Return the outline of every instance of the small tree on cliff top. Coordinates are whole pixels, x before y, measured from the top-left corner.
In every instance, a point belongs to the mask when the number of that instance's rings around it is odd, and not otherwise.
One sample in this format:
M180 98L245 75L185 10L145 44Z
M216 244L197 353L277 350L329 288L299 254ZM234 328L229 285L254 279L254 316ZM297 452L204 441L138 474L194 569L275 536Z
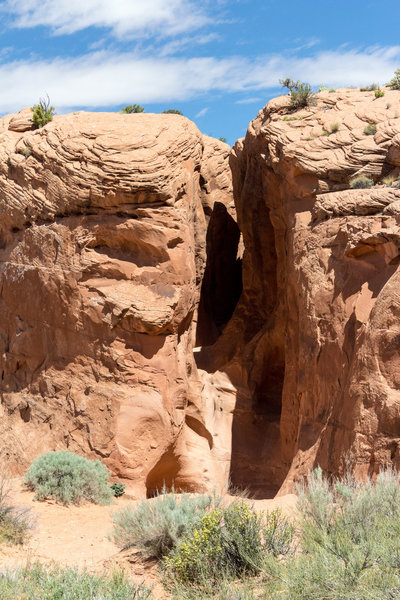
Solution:
M135 105L128 105L125 107L121 108L120 112L124 114L141 113L145 112L144 111L144 108L141 106L137 104L133 104Z
M290 97L291 107L295 110L305 107L311 104L314 96L311 85L307 83L301 82L299 80L295 81L289 78L283 80L279 80L280 84L288 89Z

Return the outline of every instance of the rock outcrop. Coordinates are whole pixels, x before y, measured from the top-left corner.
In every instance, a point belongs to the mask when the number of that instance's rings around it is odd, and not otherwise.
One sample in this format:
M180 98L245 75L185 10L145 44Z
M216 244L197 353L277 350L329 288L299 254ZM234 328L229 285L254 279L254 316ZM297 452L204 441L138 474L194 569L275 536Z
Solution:
M26 111L2 118L0 132L0 375L1 453L12 469L22 471L39 452L64 448L102 459L117 477L128 482L133 492L150 494L175 480L177 486L200 490L212 486L215 479L222 479L210 455L211 437L204 425L199 382L193 357L201 285L207 262L206 242L207 222L214 219L214 206L232 219L233 205L227 145L203 136L191 121L175 115L131 115L80 112L56 118L43 129L25 132ZM194 467L186 463L192 459L190 447L194 447Z
M400 92L386 90L384 98L375 99L374 94L342 89L336 93L320 93L310 107L291 113L288 96L272 100L250 125L246 138L237 142L231 160L238 223L244 239L243 293L232 319L215 345L200 352L198 361L204 372L203 376L214 397L218 398L232 429L230 474L233 483L262 496L291 490L295 482L317 463L330 473L340 473L348 460L361 474L372 474L388 463L400 468L400 326L399 265L400 257L400 185L395 183L400 172ZM350 189L350 182L357 176L368 176L375 184L371 189ZM376 125L376 133L368 136L364 129L368 125Z
M311 105L293 114L287 96L272 100L250 125L246 138L237 142L231 154L227 145L201 134L193 123L180 116L76 113L56 118L43 129L31 132L28 111L0 119L0 379L1 451L11 467L20 471L41 451L64 448L102 459L136 494L152 494L164 485L199 491L232 484L262 497L291 491L295 482L317 463L329 473L340 473L349 461L361 475L372 474L388 463L400 468L400 301L399 288L400 236L400 93L387 90L382 98L352 90L320 93ZM371 189L355 189L350 183L360 175L373 180Z

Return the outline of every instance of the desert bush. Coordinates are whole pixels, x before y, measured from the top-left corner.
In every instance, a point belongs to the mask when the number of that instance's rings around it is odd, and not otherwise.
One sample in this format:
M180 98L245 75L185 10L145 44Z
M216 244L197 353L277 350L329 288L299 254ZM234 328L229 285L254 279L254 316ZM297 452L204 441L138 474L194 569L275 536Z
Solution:
M368 124L364 129L364 134L367 135L374 135L376 132L376 124Z
M372 179L365 176L361 176L353 179L350 183L350 188L353 189L364 189L372 187L374 183Z
M221 136L217 139L220 141L224 143L227 143L227 138L223 136Z
M175 600L253 600L270 599L269 595L260 595L260 584L252 578L242 578L238 581L234 581L221 577L218 581L218 586L213 578L210 580L206 579L202 580L200 585L196 584L183 584L178 581L174 581L166 585L171 597Z
M111 575L104 575L98 576L73 568L63 568L56 566L43 566L38 563L34 563L25 568L6 573L0 573L0 594L1 600L56 600L152 600L151 591L142 584L137 585L129 581L122 571L118 571Z
M199 522L182 540L181 544L164 559L164 566L167 574L171 579L186 584L201 584L206 581L241 576L245 574L254 574L260 571L265 553L271 553L276 556L287 553L290 547L294 533L294 526L278 511L259 515L254 508L243 502L234 502L227 509L218 508L204 515Z
M305 107L311 104L315 95L312 92L312 88L310 84L298 81L294 81L289 78L287 78L279 81L282 86L287 88L289 91L291 107L295 110Z
M0 469L0 543L4 542L11 544L23 544L29 536L29 532L33 523L33 517L30 509L26 507L16 506L12 499L12 490L11 481L4 469Z
M98 504L111 504L113 494L108 483L109 473L106 467L98 460L92 461L68 451L56 451L41 455L34 460L24 476L24 483L27 488L35 492L35 499L40 500L47 498L52 498L64 504L78 504L86 500Z
M382 183L386 186L391 187L395 180L395 177L392 175L388 175L390 176L387 176L382 179Z
M334 93L336 92L336 88L329 88L328 92L330 93Z
M25 144L23 148L17 150L17 153L21 154L26 158L28 158L32 153L32 147L29 145Z
M335 133L338 132L339 128L339 124L335 123L333 125L332 123L330 127L331 133Z
M181 115L182 117L183 113L180 110L174 109L170 109L162 111L162 114L174 114Z
M280 592L276 597L291 600L302 598L309 600L385 600L399 598L400 578L400 475L389 470L379 474L374 484L369 480L363 484L349 474L330 483L318 468L298 491L300 499L299 506L301 517L301 551L296 557L291 557L284 563L270 563L271 571L282 584Z
M126 485L119 482L116 482L111 485L110 488L112 492L115 497L119 497L123 495L125 493Z
M121 108L120 112L124 114L141 113L145 112L144 111L144 108L141 106L137 104L132 104L134 105L128 105L125 107Z
M400 90L400 68L396 70L394 76L391 81L387 84L387 87L391 88L393 90Z
M385 93L379 86L377 90L375 90L375 94L374 94L376 99L383 97L384 97Z
M33 114L32 118L35 128L41 128L52 120L54 115L55 107L51 106L48 94L45 99L41 98L39 99L39 103L34 105L32 108Z
M163 493L152 500L143 500L135 507L129 506L113 515L114 526L112 536L113 540L117 546L123 549L134 547L139 549L145 556L159 558L167 554L178 545L182 538L196 521L209 510L219 503L219 498L212 495L200 495L196 496L187 494L178 495L173 493Z
M367 86L361 87L360 86L360 91L374 91L378 89L379 87L379 85L375 83L373 83Z

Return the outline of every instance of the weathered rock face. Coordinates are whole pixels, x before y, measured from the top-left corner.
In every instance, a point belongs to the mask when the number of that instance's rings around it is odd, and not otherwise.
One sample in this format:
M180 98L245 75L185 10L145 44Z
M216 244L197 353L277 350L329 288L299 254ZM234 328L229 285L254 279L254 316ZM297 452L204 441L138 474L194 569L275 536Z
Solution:
M180 116L75 113L55 119L41 130L22 133L20 125L26 118L25 113L1 120L0 135L0 341L1 449L11 468L21 470L42 451L66 448L103 460L119 478L127 480L138 493L151 493L165 482L203 490L222 477L211 454L212 439L204 424L200 387L193 355L200 290L207 259L206 244L207 222L214 217L214 204L231 218L234 211L228 162L229 146L202 136L194 124Z
M388 462L400 468L400 305L398 264L400 260L400 190L397 184L381 183L385 176L398 177L400 170L400 93L387 91L384 98L375 100L374 94L345 90L335 94L321 93L315 104L292 115L287 96L271 101L251 124L245 140L237 142L231 161L238 222L244 239L243 294L230 323L214 346L202 350L198 360L205 383L221 409L221 431L231 422L232 431L230 472L233 483L264 495L291 490L293 482L318 463L328 472L340 472L348 458L362 473L373 473ZM371 177L377 185L371 189L350 189L350 180L359 175ZM367 124L376 124L376 134L367 136L363 131Z
M230 158L234 188L228 166L229 146L200 134L194 124L179 116L76 113L55 119L42 130L32 131L27 111L0 119L0 404L2 452L12 467L22 470L34 456L45 450L67 448L102 460L136 492L151 494L165 484L198 491L233 483L263 497L292 489L293 483L317 463L329 472L340 472L348 459L360 473L373 473L388 462L400 468L400 274L400 187L395 182L400 172L400 93L386 90L384 98L374 99L374 94L347 90L320 94L312 106L291 114L287 96L271 101L250 125L246 138L236 143ZM369 189L350 189L350 180L361 175L371 177L376 185ZM364 131L366 124L376 124L376 133L368 136Z

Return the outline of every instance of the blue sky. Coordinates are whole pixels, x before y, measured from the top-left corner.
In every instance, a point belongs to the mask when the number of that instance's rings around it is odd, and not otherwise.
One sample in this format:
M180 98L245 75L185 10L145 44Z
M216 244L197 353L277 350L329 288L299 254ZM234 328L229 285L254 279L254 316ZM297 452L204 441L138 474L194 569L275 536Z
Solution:
M158 112L170 108L177 108L194 121L203 132L216 137L225 136L231 144L245 133L249 122L269 99L282 92L278 80L287 76L310 82L314 87L323 84L334 87L386 82L400 65L400 0L371 1L366 0L178 0L2 0L0 6L0 113L15 112L34 103L47 92L58 114L78 109L93 110L118 110L126 104L138 103L144 106L147 112Z

